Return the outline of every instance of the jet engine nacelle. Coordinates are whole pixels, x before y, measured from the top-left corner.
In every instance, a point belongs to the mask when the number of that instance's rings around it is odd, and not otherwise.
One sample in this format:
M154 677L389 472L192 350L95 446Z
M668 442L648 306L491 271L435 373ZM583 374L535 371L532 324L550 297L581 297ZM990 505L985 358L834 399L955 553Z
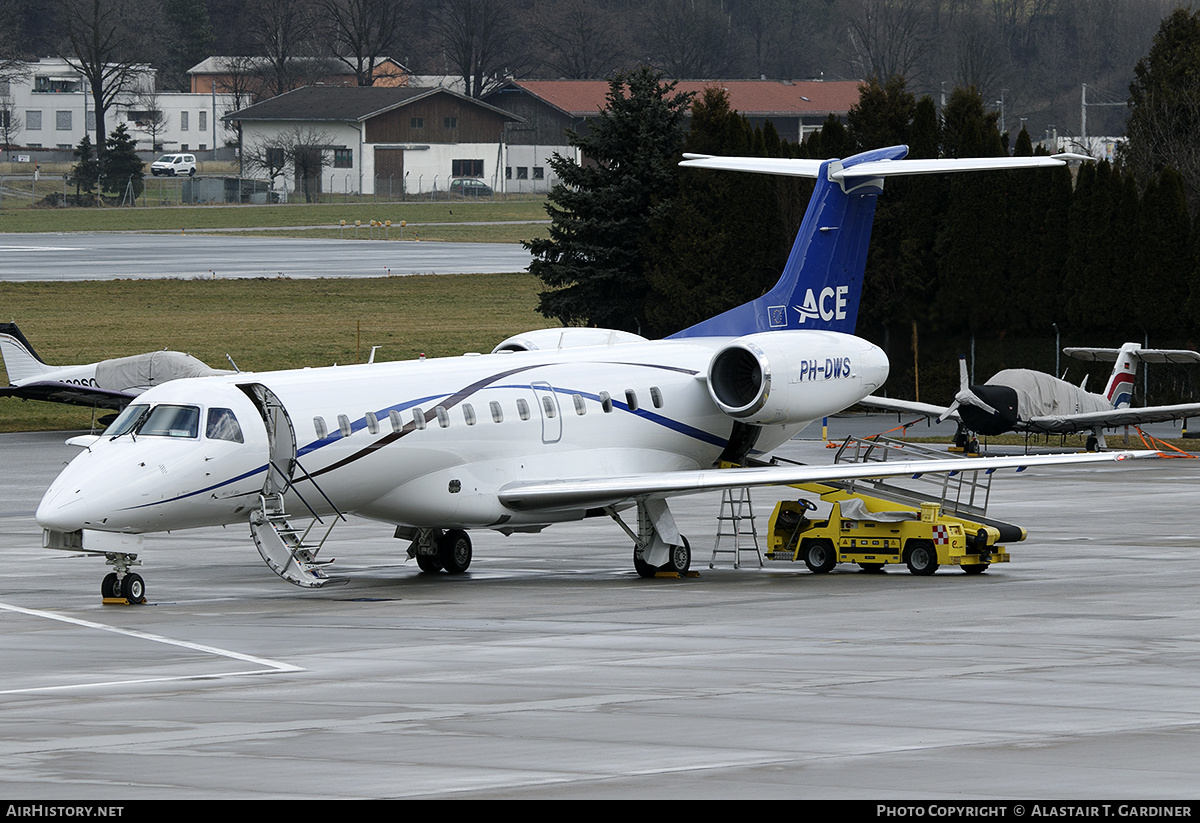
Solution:
M717 352L708 365L707 382L711 398L725 414L745 423L758 425L791 424L810 421L823 415L832 403L847 407L873 391L885 381L888 371L888 362L882 350L861 338L835 332L801 331L777 331L752 334L736 339Z
M552 350L589 346L613 345L634 342L646 342L646 338L636 334L617 330L579 327L566 327L535 330L510 337L499 344L493 349L493 353L509 351L515 352L541 350Z

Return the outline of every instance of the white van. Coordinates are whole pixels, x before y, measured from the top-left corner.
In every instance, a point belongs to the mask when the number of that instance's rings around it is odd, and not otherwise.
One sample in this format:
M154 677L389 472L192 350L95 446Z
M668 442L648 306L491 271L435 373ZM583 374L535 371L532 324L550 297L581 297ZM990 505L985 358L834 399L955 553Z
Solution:
M193 154L168 154L162 156L151 165L151 172L153 176L178 176L183 175L194 176L196 172L196 160Z

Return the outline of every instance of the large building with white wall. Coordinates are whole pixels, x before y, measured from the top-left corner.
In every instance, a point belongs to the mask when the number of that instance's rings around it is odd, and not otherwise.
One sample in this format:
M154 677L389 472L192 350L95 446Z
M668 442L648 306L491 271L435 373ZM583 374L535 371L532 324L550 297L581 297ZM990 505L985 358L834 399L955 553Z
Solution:
M10 155L25 150L73 150L87 133L95 139L96 112L89 85L85 76L62 58L44 58L25 64L18 78L0 84L0 142L4 139L6 123ZM110 132L122 122L137 141L138 150L147 152L174 151L205 152L224 146L228 138L221 118L233 108L232 96L214 93L200 94L155 91L155 69L145 66L136 72L134 81L120 94L106 116L106 128Z
M308 191L393 196L447 190L453 178L479 178L498 191L503 190L502 138L507 124L520 121L514 115L446 88L414 87L342 87L310 86L280 95L226 116L229 123L241 123L243 175L271 179L274 186L292 191L307 185Z

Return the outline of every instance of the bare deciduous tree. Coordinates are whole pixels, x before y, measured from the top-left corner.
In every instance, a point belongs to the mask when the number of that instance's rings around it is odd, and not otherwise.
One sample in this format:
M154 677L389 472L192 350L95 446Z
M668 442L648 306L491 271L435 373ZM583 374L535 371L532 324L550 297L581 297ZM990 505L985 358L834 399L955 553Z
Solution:
M517 47L521 33L507 0L443 0L434 12L430 27L449 65L464 82L464 94L479 98L523 66L525 61Z
M405 4L396 0L319 0L320 8L331 31L335 57L355 72L358 86L373 86L375 79L376 60L381 57L391 56L390 52L399 46L404 21L407 17Z
M156 20L161 17L159 5L147 0L57 0L59 22L64 34L64 42L60 50L61 56L87 79L95 110L95 144L99 153L106 140L106 114L121 93L138 86L147 76L147 64L154 56L154 51L140 35L143 30L154 30Z

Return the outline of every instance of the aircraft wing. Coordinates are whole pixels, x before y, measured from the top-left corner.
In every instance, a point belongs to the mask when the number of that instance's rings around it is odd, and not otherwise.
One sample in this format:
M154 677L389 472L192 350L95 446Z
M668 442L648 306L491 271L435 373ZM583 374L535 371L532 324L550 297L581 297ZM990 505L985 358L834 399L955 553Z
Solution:
M901 413L918 415L936 419L941 418L959 421L959 416L956 410L950 410L946 407L923 403L870 395L859 401L859 405L872 408Z
M993 472L998 469L1012 468L1020 471L1031 467L1114 462L1159 455L1153 451L1124 451L1120 452L1011 456L969 459L959 458L814 466L796 465L647 473L608 478L576 479L510 483L500 488L499 499L504 506L519 511L556 511L617 505L645 498L660 498L754 486L787 485L801 483L971 471Z
M16 386L0 387L0 397L15 397L91 407L96 407L117 410L122 409L137 395L93 387L56 381L35 381Z
M1019 423L1018 427L1040 432L1059 433L1070 433L1098 428L1110 428L1128 425L1136 425L1177 420L1200 416L1200 402L1162 406L1134 407L1068 415L1049 415L1037 417Z

